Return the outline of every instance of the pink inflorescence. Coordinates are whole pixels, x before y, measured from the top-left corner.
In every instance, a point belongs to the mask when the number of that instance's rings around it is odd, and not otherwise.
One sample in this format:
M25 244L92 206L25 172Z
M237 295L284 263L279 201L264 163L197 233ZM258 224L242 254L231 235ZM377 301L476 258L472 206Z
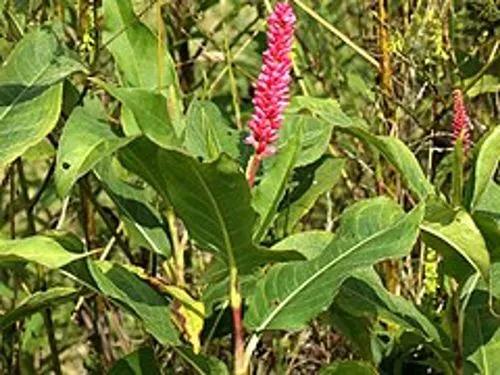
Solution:
M289 87L291 80L291 70L292 64L291 53L295 20L296 20L292 7L285 3L277 3L273 12L268 19L268 25L267 38L268 48L263 54L263 65L255 87L255 94L253 100L254 112L249 123L251 134L247 137L246 142L254 147L256 156L263 157L274 154L276 150L274 144L278 137L278 133L283 120L283 113L289 102Z
M455 143L457 139L461 139L465 152L470 148L471 139L470 130L470 121L464 104L462 92L458 89L453 91L454 108L453 119L453 143Z

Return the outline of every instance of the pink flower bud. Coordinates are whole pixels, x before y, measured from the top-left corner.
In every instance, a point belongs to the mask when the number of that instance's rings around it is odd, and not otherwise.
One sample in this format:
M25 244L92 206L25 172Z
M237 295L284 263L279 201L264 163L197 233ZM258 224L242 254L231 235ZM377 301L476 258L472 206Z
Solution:
M465 152L470 148L471 143L470 126L470 121L464 104L463 97L461 90L457 89L453 91L453 99L454 103L453 114L453 132L452 136L453 140L453 144L455 144L456 140L461 139L463 146Z
M255 92L253 100L254 110L249 126L251 132L245 141L254 147L256 156L260 158L274 154L276 150L274 144L277 140L279 131L283 120L283 113L289 102L289 86L291 82L291 70L292 66L291 53L295 20L296 20L292 7L286 3L277 3L272 14L268 17L268 25L267 38L268 48L263 54L263 64L255 88Z

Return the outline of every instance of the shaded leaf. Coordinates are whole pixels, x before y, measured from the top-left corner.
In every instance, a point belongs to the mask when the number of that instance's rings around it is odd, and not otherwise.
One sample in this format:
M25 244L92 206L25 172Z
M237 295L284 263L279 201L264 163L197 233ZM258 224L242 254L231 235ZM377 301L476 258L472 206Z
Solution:
M108 375L160 375L161 373L152 348L148 347L143 347L121 358L113 364L113 366L108 373Z
M378 371L370 364L366 362L358 361L337 361L325 367L320 370L319 375L377 375Z
M209 356L198 354L193 353L191 349L186 348L182 347L179 347L174 349L179 356L187 363L196 374L203 375L228 375L229 373L225 364L221 361L216 358Z

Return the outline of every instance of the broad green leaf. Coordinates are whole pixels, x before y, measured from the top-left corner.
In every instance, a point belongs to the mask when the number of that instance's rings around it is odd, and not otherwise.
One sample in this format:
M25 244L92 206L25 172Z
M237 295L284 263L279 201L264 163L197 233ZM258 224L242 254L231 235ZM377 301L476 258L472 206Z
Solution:
M496 75L486 74L480 78L467 92L467 97L473 98L479 95L487 93L497 93L500 89L500 78ZM471 82L476 78L473 77L464 81L464 84L467 88Z
M170 317L170 307L167 299L154 290L137 276L120 265L105 261L97 261L89 263L90 271L97 285L102 293L108 297L119 302L124 305L136 314L144 324L145 329L150 333L163 345L176 345L179 343L178 334L175 329L172 321Z
M114 171L111 160L106 159L96 168L96 174L103 184L107 193L117 207L121 217L133 238L137 238L140 245L150 249L158 254L168 257L170 256L171 248L167 234L165 230L165 226L159 213L155 210L144 196L144 189L137 188L120 179Z
M259 242L265 235L267 230L273 222L280 202L284 194L291 175L299 152L301 135L300 137L301 128L298 128L296 134L292 134L285 144L279 149L277 155L272 159L272 163L265 163L266 170L264 176L260 181L259 185L253 190L252 206L260 216L255 229L254 239Z
M183 347L174 348L175 352L191 367L195 374L204 375L230 375L225 364L217 358L200 354L195 354L191 349Z
M500 357L498 354L500 350L500 319L498 315L493 315L492 308L498 310L500 304L496 303L490 309L489 297L487 292L483 291L475 291L470 300L465 312L463 334L463 342L465 362L464 374L468 375L477 374L491 375L496 374L500 365Z
M281 250L297 250L308 260L318 257L328 246L334 239L334 234L330 232L317 230L295 233L287 237L273 246L272 249L276 251Z
M52 238L40 235L28 237L23 239L9 240L0 239L0 261L18 260L27 261L39 264L48 268L55 269L59 268L76 260L88 256L90 253L77 253L68 251L59 242Z
M103 6L104 10L104 43L113 56L118 66L122 80L124 86L148 89L158 89L160 84L161 88L168 87L176 80L174 63L168 53L158 54L158 39L148 27L143 24L135 14L130 0L104 0Z
M311 260L273 266L265 276L256 285L254 294L249 299L249 309L245 318L246 325L253 330L260 331L267 329L297 329L303 327L307 322L329 306L342 283L355 269L370 266L382 260L406 255L411 249L417 237L419 225L423 215L423 207L419 206L408 214L404 214L395 203L386 198L376 198L357 203L351 207L342 215L340 227L330 245L317 257Z
M329 98L317 98L306 96L294 96L291 101L289 106L287 109L287 113L292 114L302 114L305 112L335 126L351 126L352 121L342 110L339 104L336 100Z
M167 110L166 98L159 94L140 88L120 88L100 82L100 84L113 96L128 108L132 112L137 123L143 134L147 136L152 141L165 148L181 148L181 142Z
M490 260L488 251L484 240L480 232L471 217L467 212L460 208L453 209L444 202L440 200L434 199L428 203L425 219L421 226L423 234L423 240L431 247L444 255L447 259L454 259L453 263L448 262L449 269L455 277L463 277L471 272L471 267L481 273L484 278L487 278ZM470 266L463 265L465 260ZM460 256L456 258L456 253Z
M160 375L161 373L152 348L148 347L143 347L121 358L114 363L113 366L108 373L108 375Z
M369 363L360 361L337 361L325 367L324 367L319 371L319 375L377 375L378 371Z
M239 140L238 132L230 127L215 104L209 101L193 100L188 110L186 117L186 127L184 145L191 155L202 158L206 161L210 161L218 158L222 152L223 152L235 159L239 157L239 152L238 148Z
M25 318L41 310L51 306L58 306L61 304L74 298L78 293L76 289L68 287L55 287L44 291L39 291L29 296L13 309L0 316L0 331L5 329L17 321Z
M434 189L426 177L417 159L406 145L400 140L394 137L386 136L375 136L359 126L351 126L349 127L338 127L338 130L349 134L361 139L365 143L376 148L394 167L401 175L406 182L409 189L415 193L421 200L433 193Z
M280 233L291 233L302 217L312 208L319 197L328 191L337 183L341 176L341 173L345 165L345 160L325 156L316 162L308 166L296 170L294 174L294 182L298 183L296 187L290 192L282 202L282 207L276 222L276 226Z
M40 142L55 126L59 117L62 98L62 86L60 82L67 76L83 68L76 60L71 58L57 38L54 32L48 28L41 28L26 35L16 46L0 70L0 167L6 165L21 155L29 148Z
M475 210L477 205L479 204L489 185L492 181L494 175L498 167L500 158L500 126L496 126L483 142L479 150L475 166L474 175L474 189L471 204L472 210Z
M100 118L97 114L98 109L90 107L79 107L74 109L65 126L61 137L57 154L57 159L55 175L55 179L56 185L59 195L64 197L69 193L71 188L77 180L91 170L99 161L113 153L118 149L130 142L133 138L120 137L114 133L108 124Z
M385 288L376 272L372 269L364 269L354 272L351 276L342 286L338 295L335 301L335 305L340 307L351 315L358 317L370 317L374 319L381 319L399 325L405 330L414 332L428 342L432 342L437 348L441 348L443 344L441 336L438 330L430 320L416 308L414 304L400 296L393 295Z
M288 114L285 116L278 143L279 147L294 135L302 129L301 140L301 147L296 161L295 166L303 166L312 163L321 157L327 149L331 136L333 125L322 120L309 115L297 114Z
M217 253L228 265L237 264L240 273L248 273L256 266L274 260L287 260L298 254L287 252L275 252L266 250L253 244L251 234L257 216L250 206L250 188L238 164L224 154L214 162L204 163L180 152L157 149L156 156L151 147L140 140L123 149L122 160L126 168L141 176L172 204L177 214L183 221L192 237L202 248ZM147 170L143 170L143 165L134 161L146 157L148 158ZM148 157L140 151L148 147Z

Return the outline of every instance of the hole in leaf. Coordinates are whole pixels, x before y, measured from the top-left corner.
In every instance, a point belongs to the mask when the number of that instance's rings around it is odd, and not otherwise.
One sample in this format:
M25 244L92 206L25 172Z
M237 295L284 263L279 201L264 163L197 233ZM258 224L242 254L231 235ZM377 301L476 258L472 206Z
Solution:
M71 166L69 163L65 162L63 162L62 167L64 170L68 170Z

